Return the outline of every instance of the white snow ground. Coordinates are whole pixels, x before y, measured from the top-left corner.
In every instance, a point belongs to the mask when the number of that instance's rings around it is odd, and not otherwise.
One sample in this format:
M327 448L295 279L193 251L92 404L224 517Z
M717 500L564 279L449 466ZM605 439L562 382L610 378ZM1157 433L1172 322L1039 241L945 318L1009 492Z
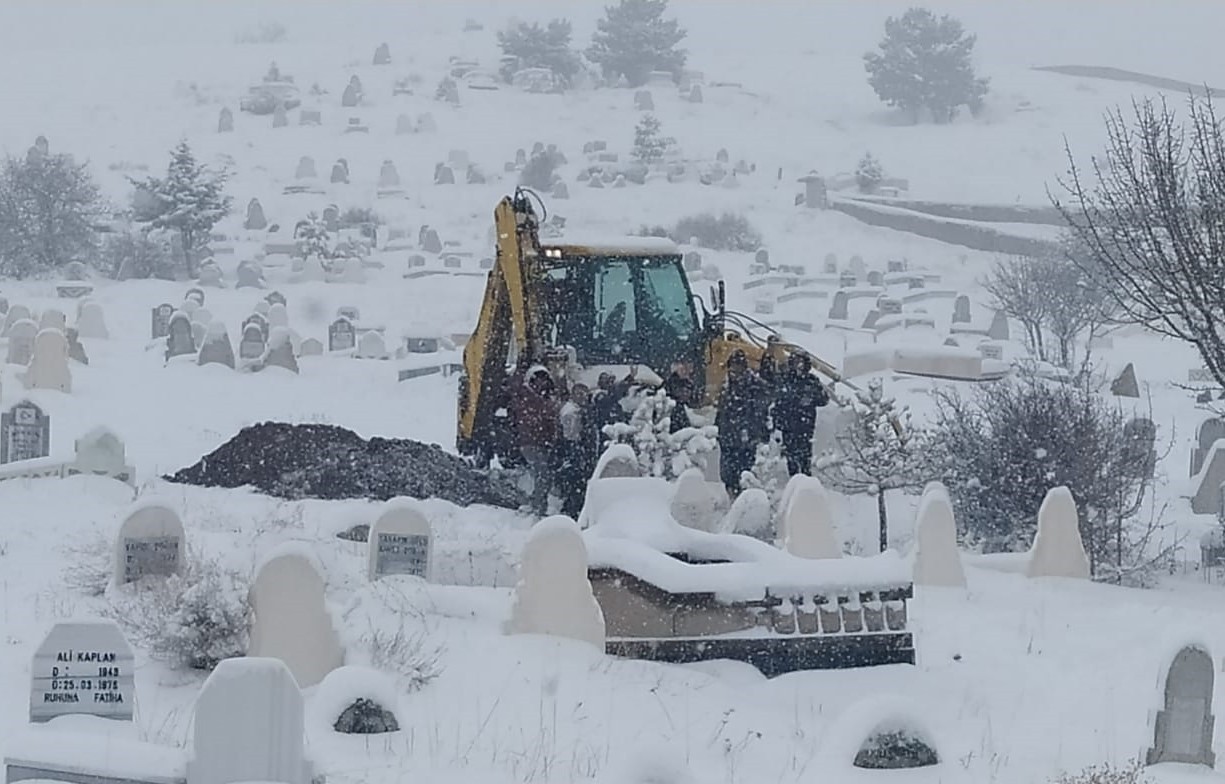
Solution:
M356 663L372 627L417 631L441 651L442 676L421 691L401 694L401 733L383 741L311 735L322 771L338 783L462 777L475 782L642 781L680 771L694 781L777 782L843 779L839 715L862 697L899 696L910 701L942 743L944 781L1029 782L1103 761L1122 762L1149 746L1147 713L1159 706L1160 666L1179 640L1203 638L1225 654L1220 589L1181 575L1149 592L1026 578L969 564L969 592L922 590L914 604L920 666L794 674L768 682L743 665L713 664L684 668L611 660L576 642L501 636L516 555L531 521L510 513L429 502L444 586L391 578L371 587L364 578L364 547L333 538L336 531L371 520L376 505L362 502L285 503L244 492L168 486L155 477L194 462L248 424L266 419L334 422L362 433L453 443L454 384L438 375L397 384L397 363L308 357L299 377L162 363L160 348L148 347L149 308L181 299L186 284L101 282L94 298L105 306L111 341L85 341L92 364L74 367L74 393L29 395L52 414L53 455L69 455L73 439L100 423L122 434L142 488L180 503L192 546L245 570L283 540L310 542L327 568L329 595ZM186 136L206 160L233 157L236 212L220 229L237 234L247 199L259 197L270 220L287 225L328 203L374 206L392 225L430 225L478 258L486 254L491 210L514 181L439 189L431 184L434 163L463 148L492 176L518 147L554 142L569 156L572 181L583 142L599 138L626 154L636 119L630 90L600 90L552 97L462 90L458 110L433 101L433 88L454 53L497 67L494 32L511 13L528 21L566 13L582 43L593 28L601 3L251 3L25 2L0 5L0 150L20 155L38 134L90 163L106 194L122 205L129 191L119 162L161 172L169 146ZM614 235L703 210L742 210L763 230L773 261L819 265L825 253L862 254L872 267L899 256L944 275L944 286L973 293L989 256L792 206L806 171L848 172L868 149L919 198L1039 205L1064 168L1063 134L1080 154L1102 148L1100 113L1151 88L1030 71L1037 64L1107 65L1202 83L1225 71L1225 51L1217 45L1225 9L1209 3L941 3L978 35L977 61L994 88L985 117L948 126L898 126L866 87L860 59L900 3L675 2L673 11L690 31L691 66L742 88L706 88L704 105L692 105L655 88L657 116L690 156L709 158L721 147L759 167L735 189L666 184L593 192L571 181L571 201L549 204L575 227ZM109 550L130 494L119 483L83 478L0 483L0 739L25 723L29 658L50 623L104 606L71 579ZM404 253L364 285L274 283L288 297L292 325L305 337L326 338L326 324L339 305L354 304L394 337L402 331L470 331L484 281L477 277L403 280ZM1170 522L1193 537L1216 523L1192 516L1182 497L1188 443L1202 414L1176 386L1198 362L1187 348L1132 333L1099 354L1114 371L1130 360L1149 389L1160 440L1174 439L1160 467ZM317 80L326 90L323 128L271 128L270 118L236 113L234 134L214 134L218 111L258 80L273 59L304 88ZM202 678L169 671L139 652L137 725L143 737L181 746L189 738L190 705ZM323 183L335 158L348 158L355 184L320 197L280 195L302 155L313 155ZM835 497L841 537L872 546L872 505ZM208 290L208 309L226 321L232 340L256 293ZM740 294L748 257L704 252L728 279L731 304L751 312L752 298ZM35 309L63 305L48 283L4 284L0 293ZM395 160L409 199L374 199L379 162ZM236 45L236 34L275 19L289 30L283 44ZM394 136L395 116L429 111L439 122L435 135ZM795 334L836 364L850 344L843 333ZM360 73L373 105L353 113L338 106L349 74ZM914 498L893 503L894 542L906 546ZM914 380L892 388L923 415L930 383ZM14 367L4 367L0 404L6 409L24 396ZM390 98L391 79L422 74L418 96ZM369 136L339 133L350 113L371 125ZM375 45L390 43L393 66L368 65ZM218 258L228 272L255 245L240 245L235 256ZM460 33L467 16L485 21L484 32Z

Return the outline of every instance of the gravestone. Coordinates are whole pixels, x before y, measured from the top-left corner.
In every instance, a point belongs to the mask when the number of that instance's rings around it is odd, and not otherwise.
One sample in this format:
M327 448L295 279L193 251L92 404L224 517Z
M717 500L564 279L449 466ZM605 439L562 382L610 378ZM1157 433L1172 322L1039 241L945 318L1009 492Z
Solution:
M132 485L134 469L126 463L126 449L124 443L115 433L104 427L98 427L75 440L74 447L75 457L69 469L69 474L88 474L112 477Z
M267 352L264 362L266 367L280 367L295 373L299 373L299 368L293 348L290 332L287 327L279 326L272 329L267 346Z
M857 284L858 280L855 274L849 271L845 271L840 274L839 281L839 287L844 289L849 288L854 288Z
M443 245L436 230L427 226L423 226L420 233L419 243L421 248L427 253L438 254L442 253Z
M1174 658L1165 678L1163 709L1157 712L1154 723L1154 744L1146 753L1146 765L1170 762L1214 767L1215 757L1212 749L1215 719L1211 711L1214 691L1214 667L1211 655L1198 647L1183 647Z
M1003 360L1003 348L1000 344L992 342L983 342L978 345L978 350L980 354L984 359L999 360Z
M878 270L873 270L868 272L867 277L867 282L869 286L880 288L884 286L884 281L883 274Z
M486 184L486 178L481 169L475 165L471 165L467 168L466 175L466 183L472 185L481 185Z
M407 498L394 498L385 503L381 512L370 529L368 543L368 577L372 580L389 575L412 575L429 580L432 555L432 537L429 522L415 500Z
M91 619L58 623L51 630L35 652L31 666L30 723L43 723L62 715L81 714L122 721L132 721L136 695L133 651L116 623L112 620Z
M134 582L149 576L168 576L182 573L186 549L183 523L176 512L166 505L156 502L146 502L135 507L125 519L120 528L116 544L113 579L116 584Z
M348 351L356 348L356 332L352 323L349 319L341 317L337 319L329 326L328 337L328 351Z
M902 313L902 301L892 298L882 298L878 303L878 309L882 315L897 315Z
M217 364L222 364L232 369L235 367L235 355L224 323L220 320L215 320L208 325L200 350L198 358L198 365Z
M1009 340L1009 327L1007 315L1003 311L997 310L988 329L987 334L992 340Z
M887 261L887 271L891 273L899 273L905 271L905 260L899 259L891 259Z
M184 311L178 311L171 317L169 332L167 339L166 358L196 353L197 349L192 331L190 318Z
M387 43L381 43L376 49L372 61L373 65L387 65L391 63L391 57L389 51L389 47Z
M827 253L823 261L822 272L827 275L838 274L838 264L836 254L832 253Z
M233 132L234 126L233 113L228 107L224 107L220 110L218 122L218 133L226 133Z
M50 417L31 401L21 401L6 413L0 415L0 464L47 457L50 450Z
M248 203L246 215L244 222L244 229L249 230L262 230L266 229L268 224L261 205L258 199L252 198Z
M528 160L526 151L522 148L517 148L515 155L515 160L514 164L516 168L522 168L527 165Z
M295 174L295 179L311 179L317 176L314 159L308 156L303 156L296 167Z
M436 166L434 177L434 185L448 185L455 184L454 171L448 166L439 162Z
M921 277L913 277L908 280L908 289L913 290L925 288L925 280Z
M24 366L28 365L34 354L35 339L39 329L32 319L21 319L13 324L8 333L7 363Z
M342 94L342 107L350 108L357 107L361 98L361 90L351 82L344 90Z
M1111 393L1116 396L1123 397L1136 398L1140 398L1140 392L1134 368L1134 364L1129 362L1115 379L1111 382Z
M634 95L634 101L635 109L639 111L654 111L655 108L652 95L649 90L637 90Z
M413 122L410 116L405 114L401 114L397 116L395 128L396 135L406 135L414 132Z
M355 322L360 320L360 311L358 307L351 305L346 305L338 308L336 314L338 318L343 317Z
M3 330L3 335L8 336L12 327L16 322L24 319L28 319L32 320L32 315L30 311L26 306L18 304L13 306L6 312Z
M260 359L264 356L266 345L265 335L259 324L249 322L243 329L242 336L239 347L239 358L246 361L252 361Z
M306 688L315 685L327 674L344 663L344 655L325 602L325 585L322 577L310 558L293 549L291 545L264 562L256 573L250 592L250 599L254 618L250 633L249 656L277 658L284 662L300 686Z
M828 315L828 319L833 320L844 320L848 318L848 308L849 298L845 290L839 290L835 292L831 308Z
M270 328L281 327L289 327L289 321L286 305L277 301L276 303L270 303L267 315L267 321Z
M330 177L330 183L335 184L348 184L349 180L349 174L347 168L338 162L333 165Z
M568 517L554 516L542 520L534 525L523 548L518 582L515 589L510 617L505 626L507 634L542 634L570 638L590 643L603 652L605 648L606 628L601 608L595 599L587 573L588 556L582 535L576 523Z
M436 99L453 105L458 105L460 101L457 82L453 79L449 77L445 77L440 82L436 90Z
M272 117L272 128L278 128L286 127L288 123L287 111L284 102L278 102L274 109Z
M370 330L361 334L357 342L357 349L355 353L356 358L373 359L385 359L389 358L384 339L382 334L374 330Z
M268 303L270 306L278 304L282 306L287 306L287 299L284 294L279 291L272 291L264 297L264 301Z
M71 392L71 375L68 363L68 343L63 331L53 328L39 330L35 340L33 354L24 378L27 388L55 390L67 393Z
M318 126L322 125L322 112L318 109L301 109L299 112L299 126Z
M324 350L322 342L315 338L307 338L302 341L300 348L300 356L305 357L322 355Z
M565 182L561 181L557 181L553 186L551 194L552 198L559 200L566 200L570 198L569 189Z
M69 328L64 332L67 343L69 359L85 365L89 364L88 356L84 348L79 339L79 334L75 328Z
M418 116L416 129L418 133L432 133L437 131L437 123L431 113L424 113Z
M43 312L40 316L38 327L40 331L44 329L56 329L62 331L66 329L67 323L66 314L57 309L51 308Z
M954 305L954 310L952 318L952 323L968 323L971 321L970 306L970 300L968 296L963 294L958 296L955 300Z
M324 208L321 216L326 229L330 232L338 232L340 229L340 212L338 206L333 204Z
M925 487L917 515L914 574L913 578L916 585L965 588L966 582L956 539L956 528L952 504L945 486L939 482L931 482Z
M786 502L780 510L779 536L783 548L789 553L797 557L809 559L825 559L842 558L842 549L834 533L833 522L833 511L825 488L817 478L798 473L789 480L785 490Z
M400 184L400 178L394 164L391 160L384 160L381 165L378 182L378 188L383 189L399 188Z
M1196 439L1197 447L1193 450L1190 476L1194 476L1200 472L1204 460L1217 440L1225 439L1225 419L1213 417L1204 421L1196 429Z
M262 269L258 263L253 261L248 260L240 263L237 268L237 275L236 288L264 288L264 278Z
M1090 574L1088 558L1084 549L1079 528L1079 516L1075 501L1068 487L1060 486L1048 491L1038 512L1038 528L1030 553L1026 572L1028 577L1062 577L1088 580Z
M164 303L152 309L151 318L151 338L155 340L169 336L170 319L175 313L174 307L168 303Z
M193 726L193 758L187 763L186 784L231 784L248 781L280 782L284 784L311 784L314 770L306 757L304 707L299 684L285 663L275 658L242 657L222 660L205 681L195 704Z

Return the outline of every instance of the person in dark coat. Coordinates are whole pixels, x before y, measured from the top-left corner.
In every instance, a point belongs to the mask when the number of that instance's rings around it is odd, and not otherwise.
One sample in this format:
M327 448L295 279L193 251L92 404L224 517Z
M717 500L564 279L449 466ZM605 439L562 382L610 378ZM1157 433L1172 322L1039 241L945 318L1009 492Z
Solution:
M812 467L813 439L817 408L828 405L829 397L824 385L811 373L811 358L803 352L796 352L790 356L780 376L772 412L774 426L782 435L782 453L786 459L790 476L800 473L811 475Z
M535 366L527 371L524 383L511 393L510 410L519 447L533 480L531 507L535 513L542 516L547 513L548 499L554 477L554 455L558 434L559 406L555 398L556 386L547 369L542 366Z
M720 395L716 420L720 450L720 468L721 478L731 496L738 496L741 490L740 476L742 472L750 470L755 462L757 447L768 439L766 391L758 375L749 368L748 359L743 350L735 350L727 360L725 385Z
M628 416L621 407L621 402L628 394L636 379L636 367L631 367L629 374L620 383L612 373L604 372L599 375L596 390L591 402L593 418L600 433L605 425L628 421Z
M693 405L695 388L692 373L691 366L686 363L678 363L664 382L663 387L666 393L675 403L670 418L670 432L675 433L692 425L687 406Z

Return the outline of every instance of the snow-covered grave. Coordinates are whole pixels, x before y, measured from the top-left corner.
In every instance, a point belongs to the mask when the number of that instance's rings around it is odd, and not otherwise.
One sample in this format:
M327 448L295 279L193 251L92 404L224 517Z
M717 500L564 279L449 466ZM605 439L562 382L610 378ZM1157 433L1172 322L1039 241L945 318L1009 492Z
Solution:
M914 662L913 642L906 623L906 603L913 593L908 566L892 550L877 556L814 560L798 557L745 535L709 533L682 526L670 514L675 488L662 479L599 475L588 486L583 514L591 586L606 620L608 653L620 656L678 662L728 658L749 662L769 676L800 669L817 669Z
M149 576L168 576L181 573L185 567L186 547L184 526L177 513L166 503L151 499L145 499L137 503L124 519L116 540L112 582L119 584L134 582Z
M345 655L325 599L325 584L315 559L308 551L287 544L269 556L257 569L250 593L253 618L250 633L249 656L283 660L296 681L303 687L313 686L331 671L344 663Z
M504 627L509 634L543 634L589 642L602 651L606 641L605 621L600 606L595 599L588 576L589 564L582 534L574 521L562 515L540 520L532 529L522 553L519 581L515 588L510 617Z

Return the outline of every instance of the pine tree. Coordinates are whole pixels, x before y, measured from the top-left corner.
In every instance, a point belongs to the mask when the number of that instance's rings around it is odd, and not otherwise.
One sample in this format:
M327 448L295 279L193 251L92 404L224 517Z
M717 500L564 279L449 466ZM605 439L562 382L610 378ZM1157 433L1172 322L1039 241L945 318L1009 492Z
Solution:
M678 76L686 61L686 51L676 47L686 34L675 19L664 19L663 15L667 9L667 0L621 0L618 5L605 7L605 17L597 22L597 30L586 53L589 60L601 66L607 79L614 79L624 76L630 87L640 86L646 83L652 71L668 71Z
M895 399L884 396L882 382L874 378L866 389L857 393L853 406L855 421L846 431L836 437L837 450L822 456L815 465L821 480L837 491L849 494L868 494L876 497L878 510L880 551L886 550L888 545L888 525L885 497L887 491L896 489L913 490L920 488L929 477L925 433L911 428L908 409L898 407Z
M675 139L661 135L661 122L653 115L647 113L635 128L635 137L632 155L638 162L648 166L662 160L668 148L675 143Z
M976 38L966 33L961 23L948 15L938 17L925 8L911 8L899 18L889 17L885 23L885 36L878 46L880 52L868 52L864 57L870 84L883 102L909 112L913 122L918 122L922 109L928 110L936 123L950 122L961 105L968 105L973 113L979 109L988 90L988 79L975 77L971 57Z
M223 172L214 172L197 162L187 142L183 140L171 152L171 159L165 178L148 178L143 182L132 181L136 188L133 200L134 220L153 228L174 230L179 234L186 256L189 276L196 276L200 252L207 244L210 231L229 211L232 199L223 192L226 177Z
M20 158L7 158L0 173L0 274L20 278L56 269L74 261L87 261L95 248L97 235L94 224L101 215L101 197L85 164L78 164L67 154L38 154Z
M872 193L879 187L884 177L883 169L877 159L869 152L859 161L855 173L857 184L860 191L864 193Z
M537 23L519 23L508 29L498 33L498 43L504 55L513 60L504 64L499 73L508 84L516 71L528 68L547 68L557 75L567 87L581 68L581 62L578 54L570 48L572 29L571 23L565 19L552 19L545 28Z
M326 224L319 214L315 212L309 212L307 217L296 225L294 235L302 251L304 258L316 257L323 261L332 257L330 237Z
M640 393L637 404L629 422L612 424L605 427L604 431L610 443L630 444L637 456L642 475L674 479L686 470L695 467L705 471L707 458L714 448L717 431L713 426L685 427L675 433L671 433L671 414L677 403L662 389Z

